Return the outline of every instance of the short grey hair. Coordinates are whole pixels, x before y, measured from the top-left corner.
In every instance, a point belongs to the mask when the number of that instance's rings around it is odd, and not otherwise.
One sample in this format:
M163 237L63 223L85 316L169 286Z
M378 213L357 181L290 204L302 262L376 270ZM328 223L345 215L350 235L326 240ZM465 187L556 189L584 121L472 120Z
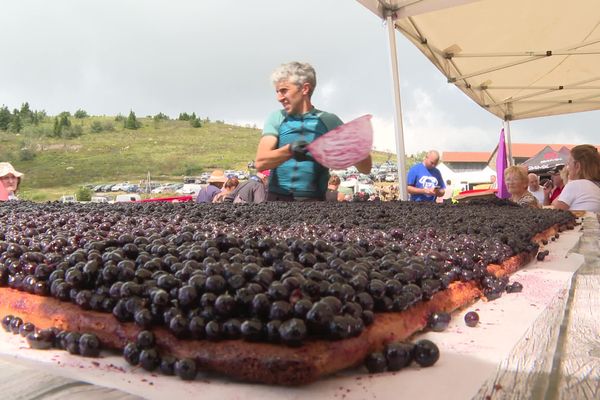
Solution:
M282 81L288 81L299 87L305 83L309 83L311 88L309 94L311 96L316 86L316 73L313 67L309 63L293 62L280 65L272 74L271 79L274 85Z

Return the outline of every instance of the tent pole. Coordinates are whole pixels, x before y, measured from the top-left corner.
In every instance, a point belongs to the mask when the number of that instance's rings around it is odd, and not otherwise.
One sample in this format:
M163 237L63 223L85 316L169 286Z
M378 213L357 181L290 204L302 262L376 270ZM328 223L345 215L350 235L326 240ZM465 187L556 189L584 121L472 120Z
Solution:
M510 121L505 119L503 122L505 134L507 140L508 154L508 165L511 166L515 165L512 153L512 145L510 129Z
M390 50L391 66L394 90L394 101L395 105L394 120L396 139L396 149L398 169L398 182L399 196L400 200L407 200L408 196L406 184L406 179L407 175L406 168L404 139L400 90L399 71L398 67L395 28L393 17L394 11L390 10L386 10L386 19L388 31L388 39Z

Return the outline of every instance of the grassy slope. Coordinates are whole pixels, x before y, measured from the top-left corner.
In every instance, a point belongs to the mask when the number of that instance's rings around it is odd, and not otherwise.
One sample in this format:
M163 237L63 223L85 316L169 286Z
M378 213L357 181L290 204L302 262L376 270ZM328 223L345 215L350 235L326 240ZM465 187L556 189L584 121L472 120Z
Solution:
M51 200L59 198L63 194L73 193L78 186L85 184L129 181L138 183L150 173L153 180L163 180L180 181L184 175L194 175L217 168L228 169L246 169L247 163L253 159L260 136L260 130L217 123L208 123L199 128L192 128L187 121L164 121L156 122L151 119L139 118L143 126L137 130L125 130L122 122L116 122L113 117L91 117L80 120L71 118L72 124L82 124L83 135L73 139L62 139L50 138L45 134L52 130L53 118L48 118L37 127L26 126L19 135L0 131L0 161L10 160L16 168L26 174L21 190L21 197L36 200ZM94 120L113 124L115 132L91 133L90 126ZM22 149L27 149L36 155L30 161L20 161ZM374 162L381 162L388 159L388 154L374 152Z

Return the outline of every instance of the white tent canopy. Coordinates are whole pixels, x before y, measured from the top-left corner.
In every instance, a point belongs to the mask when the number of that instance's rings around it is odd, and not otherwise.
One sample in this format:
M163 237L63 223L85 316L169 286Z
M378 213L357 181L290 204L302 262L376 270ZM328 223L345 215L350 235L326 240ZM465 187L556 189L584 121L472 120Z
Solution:
M600 0L575 0L567 2L556 0L357 0L380 17L384 18L406 37L454 84L481 107L506 121L600 109Z

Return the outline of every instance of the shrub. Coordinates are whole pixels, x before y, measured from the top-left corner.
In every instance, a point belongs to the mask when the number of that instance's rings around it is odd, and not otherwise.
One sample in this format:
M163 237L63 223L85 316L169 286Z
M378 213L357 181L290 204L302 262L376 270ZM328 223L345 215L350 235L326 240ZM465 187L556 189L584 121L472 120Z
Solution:
M82 186L77 190L76 195L77 201L91 201L92 193L92 192L89 188Z
M103 123L103 130L107 132L112 132L115 130L114 125L111 121L107 121Z
M19 152L19 157L20 161L30 161L32 160L36 157L36 153L30 149L28 148L21 148Z
M81 119L86 118L89 116L87 112L81 109L79 109L74 113L74 117L78 119Z
M62 132L61 136L66 139L70 139L80 137L83 133L83 129L81 125L73 125L75 126L68 127L63 129Z
M91 132L96 133L102 132L103 130L103 126L101 122L99 121L93 121L90 127L91 131Z
M190 125L194 128L200 128L202 125L201 121L197 118L190 120Z
M169 120L169 117L165 114L161 112L151 117L156 121L165 120Z

